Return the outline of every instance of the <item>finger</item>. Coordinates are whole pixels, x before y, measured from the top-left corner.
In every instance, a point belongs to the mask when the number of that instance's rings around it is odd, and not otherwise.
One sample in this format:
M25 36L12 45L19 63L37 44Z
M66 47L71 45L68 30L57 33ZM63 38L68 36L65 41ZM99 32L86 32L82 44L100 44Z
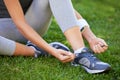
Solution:
M64 63L73 61L75 59L72 57L63 61Z
M72 59L68 56L63 56L61 61L64 63L70 61Z
M108 49L108 46L106 46L102 47L106 50Z
M75 54L71 54L73 55L70 55L71 60L74 60L75 58Z
M95 46L93 48L94 53L97 53L97 49L95 48L97 48L95 44Z
M95 45L95 51L96 53L100 53L98 46L99 45Z
M73 54L70 52L62 50L61 53L63 55L67 56L71 56Z
M70 62L72 61L71 57L70 59L64 60L63 63Z
M60 55L60 60L63 61L64 61L70 58L70 56Z
M108 46L104 40L100 40L102 41L99 41L99 44L102 46L100 47Z
M69 52L67 52L65 53L69 56L73 56L73 53Z
M101 47L104 49L104 51L108 49L108 46Z
M75 57L75 55L73 53L69 58L64 60L63 63L73 61Z
M105 50L103 49L102 48L99 44L97 45L95 45L95 53L100 53Z
M101 42L99 42L100 46L105 50L107 50L108 47L109 46Z
M103 47L102 48L100 44L97 45L98 53L101 53L105 51Z

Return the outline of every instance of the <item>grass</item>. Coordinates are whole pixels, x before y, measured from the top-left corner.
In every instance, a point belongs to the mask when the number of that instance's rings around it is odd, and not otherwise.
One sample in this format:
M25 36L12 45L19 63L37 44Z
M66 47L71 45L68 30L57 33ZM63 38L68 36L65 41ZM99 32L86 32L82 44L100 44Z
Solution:
M14 57L0 56L0 80L120 80L120 64L120 53L119 55L120 47L120 35L119 37L120 31L120 15L119 17L120 11L120 4L117 3L120 1L116 0L90 0L74 0L73 2L74 8L78 10L81 14L89 23L93 32L99 37L103 38L108 44L109 45L109 49L104 53L99 55L95 55L98 57L102 60L109 63L112 67L112 69L111 71L107 73L99 74L92 75L87 73L80 67L73 67L68 63L64 64L58 61L56 58L52 57L42 57L35 59L32 57L24 57L20 56L18 57ZM58 41L63 43L71 48L70 45L69 45L57 24L54 18L53 17L53 21L47 33L44 37L44 38L47 42ZM87 42L86 45L88 45Z

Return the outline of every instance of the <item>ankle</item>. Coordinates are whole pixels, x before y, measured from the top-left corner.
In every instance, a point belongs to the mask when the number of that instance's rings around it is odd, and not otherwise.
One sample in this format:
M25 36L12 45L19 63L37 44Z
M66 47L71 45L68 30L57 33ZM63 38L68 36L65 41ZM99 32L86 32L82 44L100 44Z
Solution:
M34 56L36 51L36 49L34 48L35 47L29 46L29 50L31 54L31 56Z
M92 32L90 28L86 27L87 28L83 31L85 32L82 32L83 37L90 43L92 41L96 38L97 38L95 34Z

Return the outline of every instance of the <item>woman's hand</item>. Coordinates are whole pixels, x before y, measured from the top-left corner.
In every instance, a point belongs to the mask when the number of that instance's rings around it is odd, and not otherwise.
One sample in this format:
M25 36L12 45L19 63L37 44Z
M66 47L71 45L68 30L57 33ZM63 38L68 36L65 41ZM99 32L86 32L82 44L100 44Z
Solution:
M95 36L95 35L91 30L89 27L85 27L84 31L82 33L83 37L87 40L89 44L91 49L96 53L101 53L107 50L108 48L108 46L104 40Z
M89 44L92 50L96 53L101 53L107 50L108 48L108 46L104 40L100 38L94 38L93 41L92 39L90 43L89 41Z
M60 61L64 63L69 62L73 60L74 60L75 56L73 53L59 49L56 49L56 56L55 57L60 60Z

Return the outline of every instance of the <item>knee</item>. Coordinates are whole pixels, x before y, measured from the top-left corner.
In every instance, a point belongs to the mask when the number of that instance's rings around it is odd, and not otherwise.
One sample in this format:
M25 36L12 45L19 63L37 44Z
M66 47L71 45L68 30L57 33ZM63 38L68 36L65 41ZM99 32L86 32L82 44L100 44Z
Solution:
M8 39L1 36L0 37L0 55L9 55L9 56L13 55L13 54L15 50L16 45L14 41Z

